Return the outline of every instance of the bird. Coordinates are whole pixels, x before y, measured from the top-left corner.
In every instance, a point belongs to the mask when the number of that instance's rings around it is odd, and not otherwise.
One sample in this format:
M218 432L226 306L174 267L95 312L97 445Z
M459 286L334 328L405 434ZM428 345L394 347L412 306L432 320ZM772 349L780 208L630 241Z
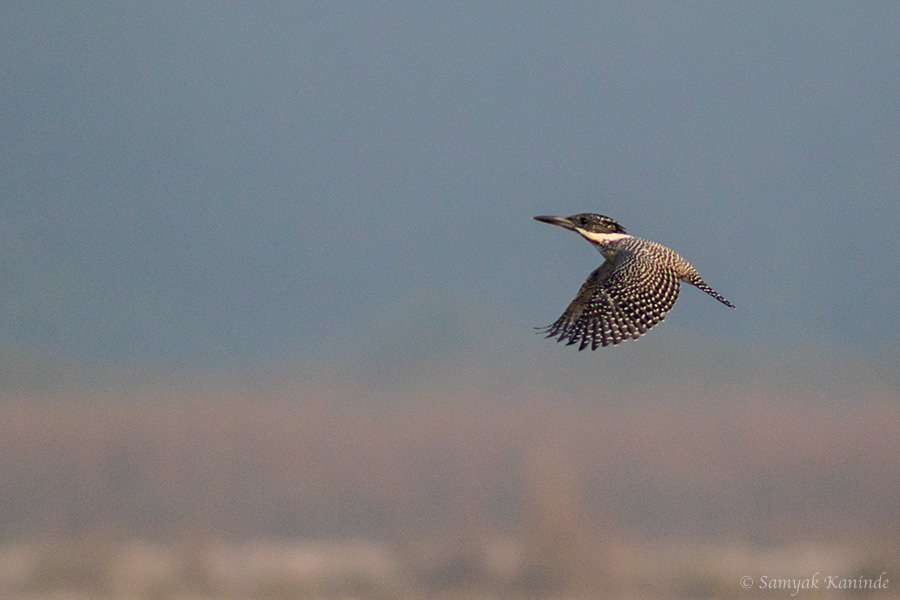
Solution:
M623 226L608 216L591 213L579 213L568 217L550 216L534 216L535 220L564 228L579 234L594 246L606 258L602 265L590 274L565 312L552 325L536 328L548 338L556 338L557 342L567 341L567 345L579 344L579 351L590 346L592 351L601 346L617 345L628 339L637 339L664 318L677 299L681 281L693 285L729 307L736 307L711 288L688 261L666 246L628 234Z

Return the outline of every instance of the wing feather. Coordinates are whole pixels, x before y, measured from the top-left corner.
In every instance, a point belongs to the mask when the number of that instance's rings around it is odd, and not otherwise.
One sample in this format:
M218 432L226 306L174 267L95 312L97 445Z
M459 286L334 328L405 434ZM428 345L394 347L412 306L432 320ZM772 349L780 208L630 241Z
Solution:
M665 318L665 314L672 308L679 294L679 281L675 271L651 260L644 252L636 252L623 248L617 252L614 258L606 261L597 269L591 273L563 314L550 326L542 328L542 332L570 345L579 344L579 351L589 346L594 350L601 346L616 345L627 339L636 339Z

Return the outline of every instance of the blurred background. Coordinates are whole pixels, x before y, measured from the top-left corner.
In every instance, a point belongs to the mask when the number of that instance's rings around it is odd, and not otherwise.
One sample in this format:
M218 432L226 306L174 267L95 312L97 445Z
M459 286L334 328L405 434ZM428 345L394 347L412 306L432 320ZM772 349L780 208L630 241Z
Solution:
M62 598L637 598L790 597L790 589L766 589L765 581L821 577L803 597L878 596L884 590L824 589L826 574L844 581L900 581L900 336L897 237L900 215L900 5L891 2L241 3L36 2L0 4L0 596L13 599ZM634 234L668 245L689 259L712 287L738 306L732 311L689 287L666 320L639 341L586 353L540 338L533 328L554 322L602 258L578 237L530 220L534 214L609 214Z

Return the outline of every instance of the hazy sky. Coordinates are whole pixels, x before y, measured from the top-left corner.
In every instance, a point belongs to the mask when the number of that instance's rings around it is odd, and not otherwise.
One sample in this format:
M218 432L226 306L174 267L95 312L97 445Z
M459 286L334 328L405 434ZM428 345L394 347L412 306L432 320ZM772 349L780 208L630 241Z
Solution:
M900 4L893 2L617 2L387 2L32 2L0 4L0 345L6 352L117 367L150 364L195 368L331 361L353 355L383 359L466 354L491 346L507 353L575 353L534 336L532 328L555 320L602 257L576 236L531 220L532 215L595 211L617 218L631 233L667 244L692 261L709 284L739 307L733 312L695 289L685 289L667 321L634 345L693 346L771 348L788 355L813 347L878 360L900 356L900 259Z

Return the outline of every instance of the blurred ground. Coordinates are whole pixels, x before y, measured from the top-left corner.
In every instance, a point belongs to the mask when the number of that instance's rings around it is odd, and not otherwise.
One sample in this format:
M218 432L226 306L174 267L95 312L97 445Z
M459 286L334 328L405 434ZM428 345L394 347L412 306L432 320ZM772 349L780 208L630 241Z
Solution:
M10 599L66 598L166 598L331 599L366 598L379 599L644 598L879 598L895 598L896 559L860 545L800 544L762 548L739 544L701 544L685 541L615 543L601 546L580 557L587 570L581 572L560 563L529 564L527 545L512 539L494 538L463 546L444 540L413 546L363 540L272 541L258 540L236 543L216 541L163 544L139 540L120 542L98 539L78 543L36 542L0 547L0 591Z
M365 390L362 382L323 386L315 381L250 380L115 384L102 389L70 388L4 392L0 412L0 594L5 598L494 598L641 597L645 598L790 597L789 589L741 589L740 578L839 578L897 578L897 500L900 496L900 405L890 391L872 391L851 400L830 396L827 390L776 393L763 386L722 397L678 390L606 400L535 388L506 395L476 385L407 387L386 398L387 389ZM803 589L803 597L842 597L846 589L826 589L820 579L818 589Z

